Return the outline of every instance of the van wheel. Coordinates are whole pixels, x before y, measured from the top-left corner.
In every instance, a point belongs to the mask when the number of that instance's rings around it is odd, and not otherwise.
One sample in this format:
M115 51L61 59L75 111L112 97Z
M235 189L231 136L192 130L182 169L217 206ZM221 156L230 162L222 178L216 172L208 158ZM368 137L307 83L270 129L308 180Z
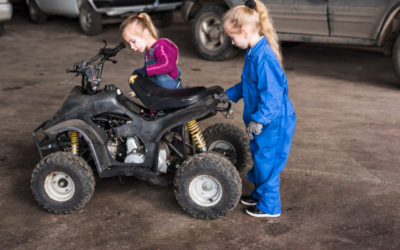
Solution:
M161 12L152 14L151 17L153 18L155 26L158 28L166 28L170 26L172 24L173 20L173 11L164 11L166 12Z
M212 5L204 8L200 10L195 19L193 27L193 35L194 43L195 47L200 55L206 59L216 61L224 60L233 57L237 53L237 49L233 46L230 38L224 33L222 19L225 12L226 8L216 5Z
M95 188L95 181L92 170L88 164L80 157L67 152L55 152L47 156L38 163L34 169L31 179L31 188L35 199L43 208L52 213L59 214L65 214L72 213L77 210L83 208L86 203L90 200Z
M399 80L400 78L400 36L399 34L394 44L392 52L392 62L394 70L395 73Z
M47 15L41 11L35 0L30 0L29 3L28 7L29 9L29 13L31 21L38 24L43 23L47 20Z
M186 212L196 218L209 220L218 218L227 214L233 210L239 201L241 194L242 186L239 174L231 162L221 155L211 152L205 152L194 156L183 162L177 171L174 181L175 195L178 202Z
M96 35L101 33L103 24L102 23L102 18L101 14L96 12L92 7L89 2L85 2L81 5L79 15L79 20L81 29L84 34L89 36Z

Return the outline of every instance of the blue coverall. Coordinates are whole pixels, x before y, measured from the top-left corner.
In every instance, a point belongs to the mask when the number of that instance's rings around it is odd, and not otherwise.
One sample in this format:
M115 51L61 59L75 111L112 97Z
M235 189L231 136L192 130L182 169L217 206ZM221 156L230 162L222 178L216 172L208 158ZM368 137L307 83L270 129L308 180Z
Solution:
M266 37L262 37L252 49L247 49L241 78L241 82L232 87L226 91L228 97L235 102L242 98L244 102L243 120L246 126L252 121L263 124L262 134L254 135L254 140L250 140L250 149L254 164L252 169L247 174L247 178L256 186L251 195L259 201L256 205L258 209L267 214L276 215L281 213L281 204L279 188L280 173L284 168L289 155L290 148L296 125L296 116L291 102L288 96L288 90L287 81L283 70L277 58L271 48Z

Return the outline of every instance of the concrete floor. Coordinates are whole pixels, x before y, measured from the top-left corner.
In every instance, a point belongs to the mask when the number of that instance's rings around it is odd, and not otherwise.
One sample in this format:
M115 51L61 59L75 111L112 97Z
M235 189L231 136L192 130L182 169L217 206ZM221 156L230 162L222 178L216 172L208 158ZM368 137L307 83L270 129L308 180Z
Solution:
M172 188L150 186L133 178L121 186L116 179L96 179L96 192L85 208L72 215L56 215L45 212L35 201L30 190L30 174L39 159L30 132L43 121L50 118L60 106L73 84L58 84L72 77L64 72L66 68L95 54L105 38L112 47L120 42L117 25L108 25L102 35L91 37L81 36L76 19L53 18L43 25L32 25L23 12L17 12L12 21L6 24L6 34L0 38L0 169L0 249L255 249L400 249L400 111L400 83L393 73L390 59L377 52L313 45L302 45L283 48L291 99L296 110L298 121L290 158L281 176L281 189L283 208L282 217L275 219L256 219L245 215L243 206L239 204L232 213L218 220L208 221L194 219L184 212L175 200ZM180 49L180 62L185 86L205 86L222 85L225 89L239 81L243 62L243 54L225 62L211 62L201 59L193 49L189 24L175 22L170 28L162 30L162 34L176 42ZM120 52L117 65L107 64L102 83L115 83L127 94L129 90L127 80L132 70L142 65L143 56L127 50ZM243 103L234 104L235 118L229 121L244 129L241 118ZM202 128L225 119L219 115L200 124ZM243 175L243 192L248 193L253 188Z

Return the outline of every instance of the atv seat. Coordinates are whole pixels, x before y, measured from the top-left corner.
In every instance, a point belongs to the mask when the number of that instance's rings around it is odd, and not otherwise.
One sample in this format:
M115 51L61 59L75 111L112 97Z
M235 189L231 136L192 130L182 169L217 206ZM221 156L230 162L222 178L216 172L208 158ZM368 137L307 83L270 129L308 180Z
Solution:
M207 93L207 89L204 87L196 87L180 89L167 89L159 86L149 79L145 77L139 77L135 80L134 84L130 84L130 87L133 89L137 96L143 103L149 109L158 111L163 110L167 110L183 108L196 103L203 99Z

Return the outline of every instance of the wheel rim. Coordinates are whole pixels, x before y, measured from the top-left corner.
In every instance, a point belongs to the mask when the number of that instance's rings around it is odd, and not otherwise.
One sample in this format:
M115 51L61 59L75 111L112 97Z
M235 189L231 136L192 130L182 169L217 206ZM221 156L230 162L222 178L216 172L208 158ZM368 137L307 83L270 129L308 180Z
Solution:
M207 50L214 51L221 49L226 41L226 39L223 32L221 20L217 17L207 17L201 22L199 32L199 36L201 43Z
M92 28L93 20L92 13L85 9L83 9L82 11L81 18L80 16L82 27L86 30L90 30L91 26Z
M75 186L74 182L71 177L67 174L63 172L52 172L46 176L44 183L44 188L47 195L52 199L56 201L61 202L67 201L72 198L75 192Z
M237 153L235 147L230 143L224 140L217 140L210 144L208 148L209 151L213 151L221 154L228 158L232 163L234 165L236 165L237 161Z
M189 186L189 194L192 200L197 204L203 207L208 207L213 206L221 200L222 196L222 187L220 183L214 178L208 175L201 175L194 178L191 182Z

